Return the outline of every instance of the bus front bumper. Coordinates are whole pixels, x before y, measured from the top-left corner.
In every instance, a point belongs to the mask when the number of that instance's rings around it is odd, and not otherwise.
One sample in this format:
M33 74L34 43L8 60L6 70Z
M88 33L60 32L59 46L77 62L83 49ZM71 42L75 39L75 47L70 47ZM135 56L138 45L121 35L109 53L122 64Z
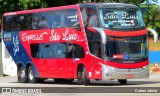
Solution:
M149 66L148 65L143 67L144 68L129 69L123 69L115 68L110 66L104 65L102 65L102 80L106 80L117 79L140 79L149 78Z

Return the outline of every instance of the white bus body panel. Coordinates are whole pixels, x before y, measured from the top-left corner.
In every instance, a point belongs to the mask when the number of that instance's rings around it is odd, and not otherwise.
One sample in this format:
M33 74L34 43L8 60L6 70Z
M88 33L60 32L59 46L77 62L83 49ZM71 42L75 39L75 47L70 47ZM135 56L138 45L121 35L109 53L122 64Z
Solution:
M2 42L2 58L3 70L3 74L6 75L13 76L17 76L17 67L13 59L9 53L7 49L4 44L3 39ZM11 48L10 50L12 50Z

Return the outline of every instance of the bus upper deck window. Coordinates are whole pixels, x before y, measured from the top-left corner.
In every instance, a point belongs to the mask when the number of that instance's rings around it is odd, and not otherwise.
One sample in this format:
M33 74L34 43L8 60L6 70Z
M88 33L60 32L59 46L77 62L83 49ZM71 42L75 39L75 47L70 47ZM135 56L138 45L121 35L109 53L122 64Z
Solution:
M43 29L46 28L47 28L47 21L45 17L43 17L45 16L41 17L41 19L39 23L39 27Z

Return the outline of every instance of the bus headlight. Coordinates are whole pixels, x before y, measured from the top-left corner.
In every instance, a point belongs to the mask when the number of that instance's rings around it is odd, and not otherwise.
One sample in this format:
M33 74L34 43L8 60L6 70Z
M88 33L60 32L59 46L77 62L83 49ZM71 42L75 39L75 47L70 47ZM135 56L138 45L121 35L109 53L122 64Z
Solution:
M142 69L144 69L148 68L148 64L147 66L143 66Z

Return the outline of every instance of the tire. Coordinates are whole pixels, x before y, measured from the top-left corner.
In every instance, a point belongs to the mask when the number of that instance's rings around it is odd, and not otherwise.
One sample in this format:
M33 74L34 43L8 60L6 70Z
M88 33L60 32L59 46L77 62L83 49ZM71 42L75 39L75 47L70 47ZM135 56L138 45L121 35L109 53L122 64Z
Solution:
M78 79L78 84L81 85L89 85L90 84L90 80L87 78L86 71L85 67L83 67L83 70L78 70L78 77L77 75Z
M118 79L118 82L122 85L126 85L127 83L127 79Z
M30 83L37 83L38 82L38 78L35 77L35 73L33 67L31 65L28 69L28 79Z
M18 72L18 82L23 83L27 83L28 81L28 76L25 69L22 67L20 67L20 70Z

